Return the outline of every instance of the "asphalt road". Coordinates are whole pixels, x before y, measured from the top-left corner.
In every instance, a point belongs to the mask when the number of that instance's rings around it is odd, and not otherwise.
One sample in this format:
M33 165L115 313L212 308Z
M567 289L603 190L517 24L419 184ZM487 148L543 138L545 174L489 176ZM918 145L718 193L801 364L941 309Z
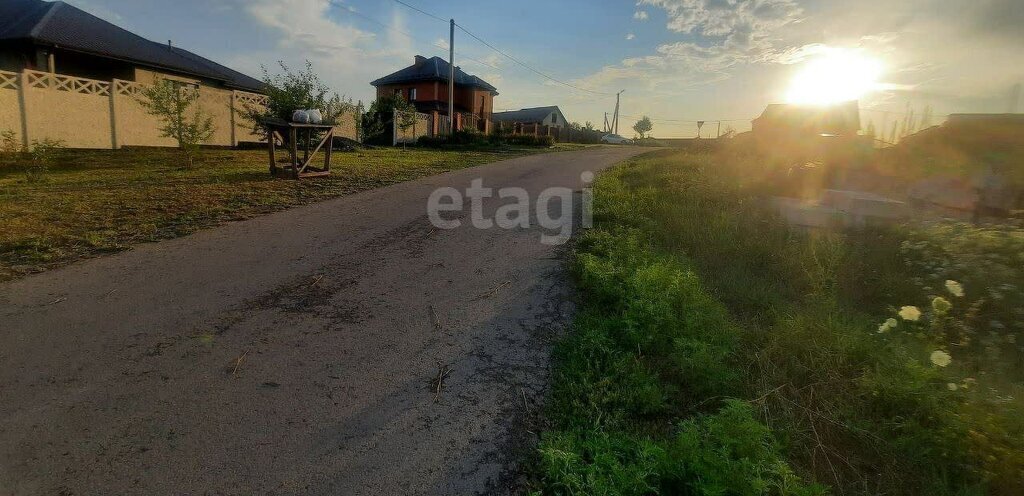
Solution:
M427 220L427 198L440 185L466 190L472 179L483 178L485 187L521 186L534 198L551 185L580 189L582 171L598 171L643 151L637 148L605 148L520 158L418 180L229 225L0 285L0 495L71 494L462 494L507 492L516 485L516 461L535 439L528 429L547 386L550 342L567 326L573 308L564 271L564 247L541 244L542 227L477 229L470 226L470 211L444 214L464 221L461 228L440 231ZM486 213L509 200L492 198L484 202Z

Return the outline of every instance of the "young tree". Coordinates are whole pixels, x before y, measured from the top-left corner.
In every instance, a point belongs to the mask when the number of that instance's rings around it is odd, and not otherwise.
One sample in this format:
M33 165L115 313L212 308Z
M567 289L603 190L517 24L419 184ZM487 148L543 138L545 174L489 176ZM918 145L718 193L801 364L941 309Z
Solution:
M641 139L645 138L647 134L653 130L653 124L650 118L644 115L643 118L634 124L633 129L638 134Z
M399 115L398 125L403 131L414 123L416 107L399 95L392 97L382 97L372 102L367 112L363 117L362 127L364 140L372 142L376 140L381 140L386 134L388 124L392 118Z
M154 85L145 87L141 91L138 101L148 112L161 120L161 136L175 139L184 155L186 167L192 167L194 160L194 152L198 146L212 138L215 130L212 117L206 114L198 103L199 93L198 89L189 84L169 79L158 79Z
M414 105L410 102L406 101L404 97L399 95L395 97L393 112L393 116L396 126L400 129L403 134L416 123L417 115L417 111ZM403 140L403 150L406 144Z

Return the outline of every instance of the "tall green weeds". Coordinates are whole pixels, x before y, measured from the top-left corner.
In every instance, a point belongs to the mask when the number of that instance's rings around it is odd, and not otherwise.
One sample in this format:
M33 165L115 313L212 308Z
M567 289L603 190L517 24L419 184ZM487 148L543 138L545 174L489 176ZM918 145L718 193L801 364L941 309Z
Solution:
M573 266L584 301L573 332L556 347L555 381L548 409L550 428L542 437L533 485L538 492L554 494L949 494L1017 494L1024 478L1019 424L1005 408L982 414L985 405L950 387L956 373L930 362L927 346L876 331L892 305L915 294L913 286L902 281L910 270L898 255L901 243L887 232L807 233L790 230L770 211L747 157L726 151L712 155L662 152L629 162L603 175L596 184L595 228L579 239Z

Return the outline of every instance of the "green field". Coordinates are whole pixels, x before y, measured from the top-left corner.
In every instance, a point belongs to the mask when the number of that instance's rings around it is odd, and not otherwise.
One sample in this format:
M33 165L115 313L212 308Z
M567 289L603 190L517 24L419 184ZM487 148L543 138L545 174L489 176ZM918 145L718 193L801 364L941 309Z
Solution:
M86 257L127 249L136 244L181 236L228 221L237 220L426 176L528 154L576 149L575 145L560 145L550 149L526 148L502 148L456 151L386 148L334 153L331 177L298 181L270 178L265 150L201 150L195 167L183 169L177 150L155 149L130 149L115 151L58 151L47 171L31 176L11 157L0 161L0 281L67 264Z
M539 494L690 494L713 495L796 494L860 494L943 495L1024 493L1024 414L1021 334L1024 330L1024 230L1011 226L971 226L937 223L848 232L806 232L789 229L768 206L770 175L756 156L730 148L717 152L661 151L634 159L603 174L595 185L595 227L577 242L572 267L583 301L572 331L556 346L553 391L547 407L547 426L532 464L531 489Z

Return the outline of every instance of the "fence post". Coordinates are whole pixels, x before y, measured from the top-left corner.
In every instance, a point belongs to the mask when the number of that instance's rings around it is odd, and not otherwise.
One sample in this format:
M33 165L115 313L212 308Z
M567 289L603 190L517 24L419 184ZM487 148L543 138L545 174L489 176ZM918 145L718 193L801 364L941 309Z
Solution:
M231 101L230 106L231 143L233 148L238 148L238 143L236 131L236 114L237 110L236 106L237 98L237 92L234 90L232 90L230 96Z
M111 135L111 141L112 149L116 150L120 148L119 145L117 123L117 113L118 109L116 104L118 80L116 79L111 79L110 86L110 100L109 104Z
M26 73L23 71L18 74L18 96L21 121L21 135L23 148L27 150L29 146L28 125L28 114L26 92L28 80Z

